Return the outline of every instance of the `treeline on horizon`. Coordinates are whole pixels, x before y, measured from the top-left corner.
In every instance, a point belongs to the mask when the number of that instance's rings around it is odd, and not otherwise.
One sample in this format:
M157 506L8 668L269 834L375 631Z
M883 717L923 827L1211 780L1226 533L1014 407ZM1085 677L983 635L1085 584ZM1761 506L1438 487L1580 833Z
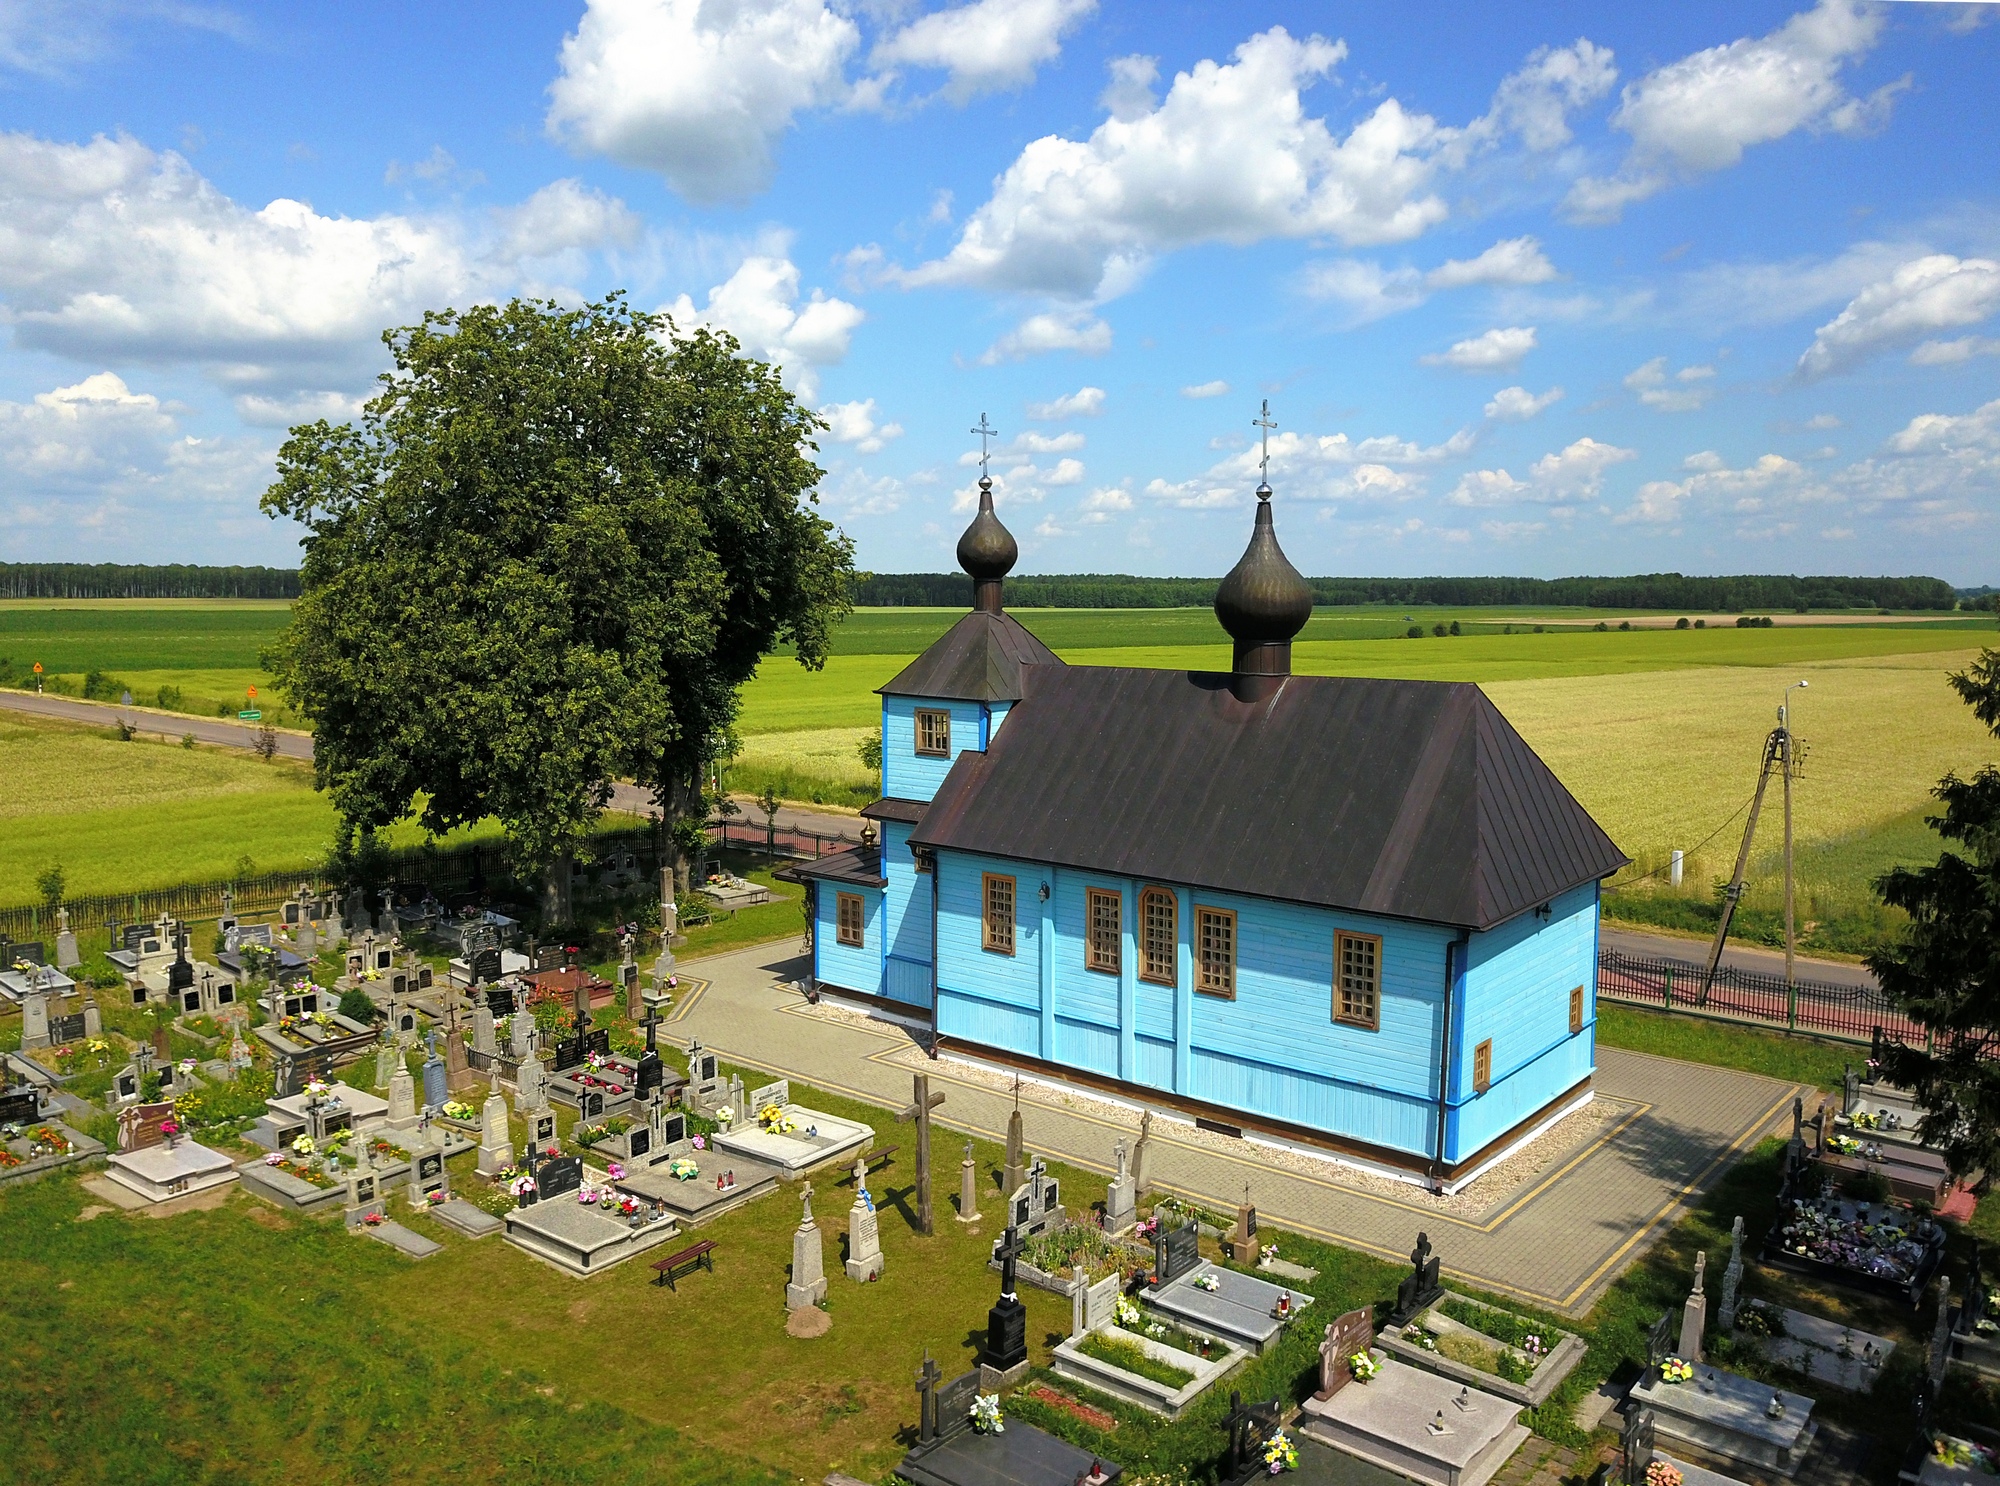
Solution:
M1834 577L1783 575L1690 576L1671 573L1618 577L1528 578L1522 577L1308 578L1318 604L1477 607L1521 605L1721 612L1868 609L1935 610L1990 606L1985 590L1956 590L1943 580L1929 577ZM0 597L54 599L134 598L297 598L300 582L297 570L255 566L0 563ZM1220 579L1078 574L1013 576L1006 581L1007 602L1020 607L1124 609L1209 606ZM854 599L860 607L964 607L971 599L965 574L862 574Z
M231 566L40 563L0 563L0 597L17 599L220 598L296 599L300 592L298 570L260 566Z
M1308 578L1317 604L1478 607L1520 605L1725 612L1861 609L1950 610L1959 605L1959 592L1941 579L1926 577L1805 577L1790 575L1691 576L1669 573L1623 577L1525 578L1520 577ZM1127 608L1206 606L1212 604L1220 580L1082 574L1011 576L1006 580L1006 602L1016 607ZM959 574L866 574L859 586L856 604L868 607L963 607L970 601L969 579Z

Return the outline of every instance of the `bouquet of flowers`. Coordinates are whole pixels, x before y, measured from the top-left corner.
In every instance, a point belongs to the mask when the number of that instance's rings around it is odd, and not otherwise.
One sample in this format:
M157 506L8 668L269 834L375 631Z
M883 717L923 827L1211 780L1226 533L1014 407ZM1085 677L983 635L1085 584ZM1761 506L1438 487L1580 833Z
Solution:
M1114 1320L1117 1325L1128 1328L1143 1324L1144 1314L1139 1306L1127 1297L1119 1296L1114 1303Z
M1662 1381L1668 1384L1678 1384L1691 1380L1694 1375L1693 1364L1678 1357L1668 1357L1659 1364Z
M1417 1322L1413 1322L1403 1328L1402 1335L1403 1339L1421 1346L1424 1350L1436 1352L1436 1339Z
M537 1190L536 1183L532 1175L523 1172L515 1177L508 1185L509 1193L517 1198L534 1194Z
M1282 1430L1274 1434L1264 1446L1263 1459L1269 1474L1275 1475L1298 1468L1299 1459L1297 1447Z
M162 1120L158 1128L161 1134L169 1136L176 1135L182 1130L178 1121L170 1118ZM308 1140L308 1154L310 1150L310 1144Z
M777 1134L790 1134L796 1130L796 1122L786 1117L782 1107L774 1103L764 1107L758 1114L758 1122L766 1133Z
M1267 1264L1279 1258L1277 1244L1273 1243L1260 1248L1260 1262Z
M427 1203L432 1206L440 1206L449 1200L449 1194L441 1190L429 1192L426 1196Z
M363 1221L366 1226L371 1227L379 1226L384 1220L383 1215L377 1212L371 1212L364 1215Z
M1532 1358L1540 1358L1546 1353L1546 1346L1539 1334L1530 1334L1523 1339L1521 1346L1521 1350Z
M1656 1459L1647 1466L1646 1477L1647 1486L1682 1486L1683 1477L1682 1472L1666 1461Z
M301 1134L291 1142L291 1149L297 1154L303 1156L309 1156L313 1154L316 1148L313 1140L309 1135Z
M667 1167L668 1174L675 1179L681 1181L691 1181L699 1175L698 1165L692 1160L685 1157L671 1159Z
M715 1117L718 1123L725 1126L732 1124L735 1117L733 1109L728 1106L720 1106L715 1113Z
M1211 1272L1203 1272L1195 1277L1191 1282L1195 1287L1211 1293L1219 1290L1219 1279Z
M442 1107L442 1113L448 1118L456 1120L469 1120L474 1117L475 1112L472 1106L461 1101L449 1100Z
M1860 1141L1851 1137L1836 1134L1827 1137L1827 1145L1835 1154L1850 1155L1861 1153L1862 1145Z
M1882 1127L1881 1115L1863 1110L1857 1110L1849 1117L1852 1124L1855 1128L1863 1130L1876 1130Z
M615 1182L623 1179L626 1175L626 1169L620 1162L612 1161L607 1164L607 1178Z
M1353 1379L1358 1382L1366 1383L1374 1379L1380 1371L1381 1365L1368 1351L1359 1351L1350 1355L1347 1360Z
M578 1189L577 1198L579 1203L588 1206L597 1204L602 1195L599 1189L586 1183Z
M690 1143L692 1148L698 1151L706 1149L706 1138L700 1134L696 1134L692 1139Z
M982 1434L996 1434L1004 1431L999 1394L978 1394L970 1407L969 1412L974 1430Z

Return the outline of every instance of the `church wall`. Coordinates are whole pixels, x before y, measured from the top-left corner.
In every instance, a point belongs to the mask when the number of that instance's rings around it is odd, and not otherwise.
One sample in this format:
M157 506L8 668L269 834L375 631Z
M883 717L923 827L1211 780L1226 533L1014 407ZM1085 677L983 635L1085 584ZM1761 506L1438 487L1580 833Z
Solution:
M815 976L819 981L872 995L883 994L883 962L884 958L882 896L879 890L863 886L849 887L829 881L816 883L814 948ZM837 894L844 891L857 893L864 902L863 944L859 948L838 943L837 929Z
M895 798L928 801L935 796L957 754L981 748L981 703L964 701L937 701L901 696L883 697L883 794ZM951 714L951 758L920 756L915 753L915 713L920 707L927 710L944 709Z
M884 821L881 835L883 873L888 882L884 892L884 927L887 958L884 994L896 1000L927 1008L930 1003L931 931L930 877L917 872L907 844L911 828L908 824Z
M1454 1047L1447 1159L1467 1157L1593 1073L1599 889L1593 882L1554 899L1546 922L1530 911L1491 930L1469 936ZM1492 1039L1492 1084L1483 1096L1474 1090L1474 1056L1478 1043ZM1569 1032L1570 991L1579 985L1584 990L1582 1031Z

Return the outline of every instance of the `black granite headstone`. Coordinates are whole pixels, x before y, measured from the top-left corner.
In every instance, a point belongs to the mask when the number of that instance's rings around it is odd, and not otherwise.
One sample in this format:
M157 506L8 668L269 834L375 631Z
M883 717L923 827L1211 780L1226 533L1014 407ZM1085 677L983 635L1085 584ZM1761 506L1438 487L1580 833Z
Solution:
M663 1145L671 1146L686 1139L686 1115L682 1112L677 1111L663 1114L660 1121L660 1137Z
M548 1200L577 1191L582 1185L583 1162L579 1156L562 1156L545 1161L535 1168L534 1176L539 1197L543 1200Z
M1164 1231L1156 1238L1155 1253L1156 1284L1165 1285L1194 1269L1200 1262L1198 1225L1191 1221L1177 1229Z
M643 1102L647 1100L664 1084L664 1066L656 1051L647 1051L638 1061L635 1068L633 1088L636 1097Z
M556 1040L553 1049L552 1067L554 1071L561 1072L579 1065L584 1061L584 1039L577 1037L569 1037Z
M634 1127L627 1132L627 1149L629 1158L634 1159L647 1155L651 1149L652 1131L647 1127L642 1125Z
M0 1123L30 1123L40 1119L40 1101L37 1092L31 1087L16 1087L0 1093Z

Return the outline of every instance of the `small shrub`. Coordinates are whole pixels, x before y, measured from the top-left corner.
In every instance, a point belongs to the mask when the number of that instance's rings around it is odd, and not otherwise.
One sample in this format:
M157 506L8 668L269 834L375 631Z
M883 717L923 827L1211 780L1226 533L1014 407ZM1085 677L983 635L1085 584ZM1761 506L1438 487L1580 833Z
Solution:
M1699 629L1706 629L1706 619L1698 619L1694 621L1694 628Z
M1599 620L1594 627L1596 632L1608 632L1609 628L1607 621Z
M1452 636L1458 636L1462 633L1460 621L1454 620L1450 623L1448 633Z
M378 1014L376 1005L363 989L356 987L349 989L342 994L337 1009L340 1015L365 1025L372 1024Z
M1437 622L1432 627L1432 634L1436 637L1445 637L1449 632L1446 625L1442 622Z
M1423 630L1421 626L1413 624L1408 629L1406 633L1406 638L1419 638L1423 637Z
M181 745L183 749L192 751L196 746L197 741L195 736L191 731L183 735L181 741Z
M1675 627L1678 630L1685 630L1690 628L1690 623L1689 619L1683 616L1677 620Z
M179 686L163 685L158 688L156 696L156 705L163 710L179 710L183 703L183 695Z
M856 748L856 753L862 765L871 771L879 771L882 764L882 739L880 733L871 733L859 741Z
M1628 632L1633 628L1629 620L1621 621L1619 630L1623 632Z

